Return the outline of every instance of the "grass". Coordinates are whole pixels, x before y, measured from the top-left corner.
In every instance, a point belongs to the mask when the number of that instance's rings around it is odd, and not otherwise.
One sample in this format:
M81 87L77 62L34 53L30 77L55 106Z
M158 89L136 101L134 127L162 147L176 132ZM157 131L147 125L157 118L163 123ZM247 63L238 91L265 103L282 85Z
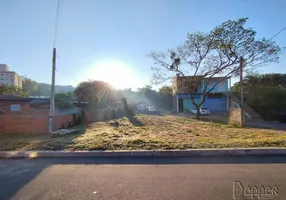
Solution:
M165 116L137 115L136 119L139 124L130 122L127 118L118 119L107 122L97 122L89 125L86 129L74 134L53 137L49 135L18 135L0 136L0 150L92 150L124 150L147 149L181 149L200 148L253 147L286 147L286 132L282 131L259 129L241 128L237 128L227 125L203 121L199 121L190 118L174 116Z

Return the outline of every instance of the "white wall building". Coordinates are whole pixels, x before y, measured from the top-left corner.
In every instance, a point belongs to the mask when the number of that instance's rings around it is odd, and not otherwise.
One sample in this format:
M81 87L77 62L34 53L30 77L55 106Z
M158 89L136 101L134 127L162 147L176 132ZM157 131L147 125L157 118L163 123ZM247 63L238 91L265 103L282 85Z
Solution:
M17 74L17 73L13 71L9 71L9 67L5 64L0 64L0 84L18 86L16 87L22 88L22 77Z

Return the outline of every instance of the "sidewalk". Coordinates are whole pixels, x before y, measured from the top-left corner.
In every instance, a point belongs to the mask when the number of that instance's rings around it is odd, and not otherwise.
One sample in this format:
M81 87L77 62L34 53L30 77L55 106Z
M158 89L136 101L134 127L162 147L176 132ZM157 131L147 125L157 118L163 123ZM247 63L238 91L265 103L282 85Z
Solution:
M202 149L180 150L159 150L157 151L153 150L147 151L149 150L135 151L0 151L0 158L46 158L69 157L168 157L185 156L189 157L208 156L246 156L279 155L286 155L286 148L243 148L235 149L227 148L225 149Z

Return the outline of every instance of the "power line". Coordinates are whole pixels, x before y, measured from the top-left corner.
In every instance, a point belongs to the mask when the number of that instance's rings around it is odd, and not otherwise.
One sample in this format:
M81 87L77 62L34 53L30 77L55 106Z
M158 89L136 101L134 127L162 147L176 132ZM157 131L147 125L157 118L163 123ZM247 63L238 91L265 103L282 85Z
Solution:
M68 78L75 80L74 78L69 78L72 76L74 77L76 77L77 80L75 81L79 83L79 82L83 82L82 81L78 81L78 79L81 80L81 79L85 79L86 78L82 75L76 74L71 71L68 71L68 72L71 76L70 76L68 75L61 70L60 70L57 68L56 70L61 73L67 77L70 77ZM58 56L57 56L58 58L60 57Z
M60 0L58 0L57 3L57 9L55 23L54 39L53 47L55 48L56 41L57 35L58 24L59 12L60 4Z
M57 71L61 73L61 74L74 81L78 84L81 82L71 76L67 75L66 73L62 71L57 69Z
M276 37L282 32L286 29L286 26L284 27L273 36L269 39L269 41L275 38Z
M72 74L71 75L78 77L77 78L85 80L87 78L85 76L78 74L74 73L71 71L68 72Z

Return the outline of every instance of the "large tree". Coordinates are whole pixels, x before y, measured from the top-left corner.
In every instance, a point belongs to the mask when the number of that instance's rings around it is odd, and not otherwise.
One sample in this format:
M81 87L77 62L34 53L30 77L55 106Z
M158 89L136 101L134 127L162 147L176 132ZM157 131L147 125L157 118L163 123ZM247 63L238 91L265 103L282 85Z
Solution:
M161 52L152 51L149 55L156 66L152 67L153 73L153 84L159 84L174 77L175 74L185 77L186 76L191 76L195 77L190 80L184 81L182 86L187 92L197 109L197 118L199 118L199 111L201 106L204 102L207 95L221 82L232 76L236 76L239 72L239 61L241 57L244 62L243 65L244 70L263 65L272 62L276 62L279 58L280 48L276 45L274 41L268 40L264 38L260 39L256 39L256 32L250 28L246 28L245 25L248 18L243 18L236 20L229 20L216 27L209 32L205 33L199 32L191 34L188 34L187 39L183 44L171 49ZM200 102L195 101L193 94L195 87L202 83L204 79L204 85L202 93L202 97ZM218 76L223 77L214 84L210 85L212 78Z
M89 103L89 107L92 109L101 108L105 107L111 102L114 100L114 92L112 88L108 83L102 81L98 81L90 80L89 81L81 82L76 88L74 92L77 97L80 101L86 101Z

